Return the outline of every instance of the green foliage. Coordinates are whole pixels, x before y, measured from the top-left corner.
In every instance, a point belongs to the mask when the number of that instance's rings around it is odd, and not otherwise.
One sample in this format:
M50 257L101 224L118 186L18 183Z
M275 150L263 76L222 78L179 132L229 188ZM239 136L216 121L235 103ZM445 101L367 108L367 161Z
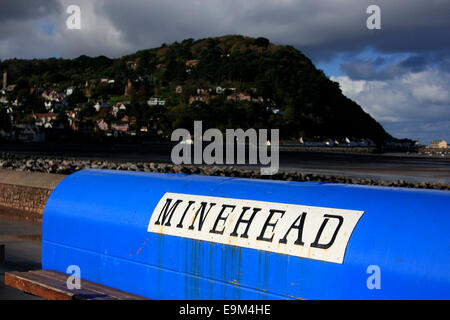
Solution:
M268 39L261 37L258 38L254 40L254 44L259 47L262 47L267 48L270 43Z
M255 39L238 35L196 40L190 39L148 50L142 50L118 59L112 59L102 56L93 58L84 56L69 60L51 58L40 60L5 60L0 63L0 71L8 71L9 83L17 83L14 95L21 98L29 99L24 113L32 109L29 89L34 86L38 88L55 84L59 87L77 86L78 88L67 100L70 106L87 103L84 94L86 80L90 82L91 99L103 99L111 102L132 100L126 114L137 117L137 126L146 125L154 132L161 130L166 134L179 127L191 128L194 120L203 120L205 127L215 127L223 130L227 128L279 128L282 138L295 139L305 137L341 138L345 137L368 138L378 142L390 137L381 126L357 104L343 95L338 84L328 79L322 71L316 69L310 60L294 47L271 44L268 39L261 37ZM250 94L255 98L262 97L265 102L229 102L226 97L231 91L210 98L208 103L198 102L188 105L189 97L196 94L197 88L214 88L218 86L236 88L240 92ZM150 96L163 98L166 102L165 106L149 107L146 102ZM82 119L89 119L96 115L92 107L84 107L80 112ZM129 79L133 85L128 97L121 97ZM199 60L198 64L188 68L185 63L190 60ZM102 78L115 79L115 84L98 82ZM184 92L176 94L175 89L179 84ZM272 108L280 109L282 114L273 114Z

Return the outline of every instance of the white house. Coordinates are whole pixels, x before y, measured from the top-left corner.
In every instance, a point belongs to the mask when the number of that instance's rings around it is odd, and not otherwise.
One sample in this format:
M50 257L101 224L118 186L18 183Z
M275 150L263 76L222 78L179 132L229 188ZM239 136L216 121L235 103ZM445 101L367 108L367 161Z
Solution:
M112 110L112 114L115 116L117 116L117 115L120 111L124 111L126 110L126 106L122 103L117 103L113 106Z
M57 114L53 113L49 113L39 114L39 113L33 115L36 120L36 126L40 126L46 128L52 128L53 126L52 121L56 120L57 116Z
M147 102L148 105L150 106L161 105L165 105L165 100L159 98L151 97Z
M67 88L65 92L66 96L71 96L69 95L73 94L74 91L74 87L70 87L68 88Z
M216 88L216 93L219 94L223 94L225 90L226 89L219 86Z

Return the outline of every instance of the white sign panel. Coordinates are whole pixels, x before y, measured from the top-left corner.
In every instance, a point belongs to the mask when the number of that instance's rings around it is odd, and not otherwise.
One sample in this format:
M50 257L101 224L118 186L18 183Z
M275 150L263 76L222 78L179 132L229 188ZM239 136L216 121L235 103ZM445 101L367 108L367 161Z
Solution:
M148 232L206 241L260 250L293 256L336 263L343 263L346 248L352 233L364 211L359 211L279 203L262 201L172 193L166 193L161 199L152 214L148 227Z

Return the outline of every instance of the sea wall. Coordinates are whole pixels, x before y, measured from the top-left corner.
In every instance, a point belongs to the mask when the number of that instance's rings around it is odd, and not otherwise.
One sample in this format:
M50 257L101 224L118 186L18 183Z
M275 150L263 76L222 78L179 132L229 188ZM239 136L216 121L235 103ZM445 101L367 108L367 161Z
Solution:
M259 170L255 170L229 166L206 166L176 165L169 163L139 162L130 162L107 160L95 160L72 158L67 158L48 156L20 155L4 153L0 153L0 168L18 171L47 173L67 175L83 169L89 168L134 171L151 172L197 174L212 176L221 176L292 181L298 181L303 182L307 181L370 185L394 187L419 188L445 190L450 190L450 185L446 184L429 182L413 182L401 180L381 180L366 178L358 178L343 176L319 174L296 171L283 171L271 176L262 176Z
M15 216L19 214L28 220L41 221L46 202L52 191L62 179L64 179L65 175L34 172L27 172L7 170L0 169L0 206L11 210L1 210L2 213L11 214Z

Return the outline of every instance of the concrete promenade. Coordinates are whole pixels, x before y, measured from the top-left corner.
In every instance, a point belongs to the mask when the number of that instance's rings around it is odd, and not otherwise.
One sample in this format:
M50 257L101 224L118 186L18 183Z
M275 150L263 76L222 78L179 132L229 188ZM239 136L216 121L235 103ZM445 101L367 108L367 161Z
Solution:
M29 295L17 290L4 285L4 273L10 271L24 271L40 269L41 259L41 234L42 228L40 223L34 222L30 222L11 218L15 215L21 215L16 210L0 206L0 244L5 246L5 257L4 261L0 261L0 300L40 300L40 298Z

